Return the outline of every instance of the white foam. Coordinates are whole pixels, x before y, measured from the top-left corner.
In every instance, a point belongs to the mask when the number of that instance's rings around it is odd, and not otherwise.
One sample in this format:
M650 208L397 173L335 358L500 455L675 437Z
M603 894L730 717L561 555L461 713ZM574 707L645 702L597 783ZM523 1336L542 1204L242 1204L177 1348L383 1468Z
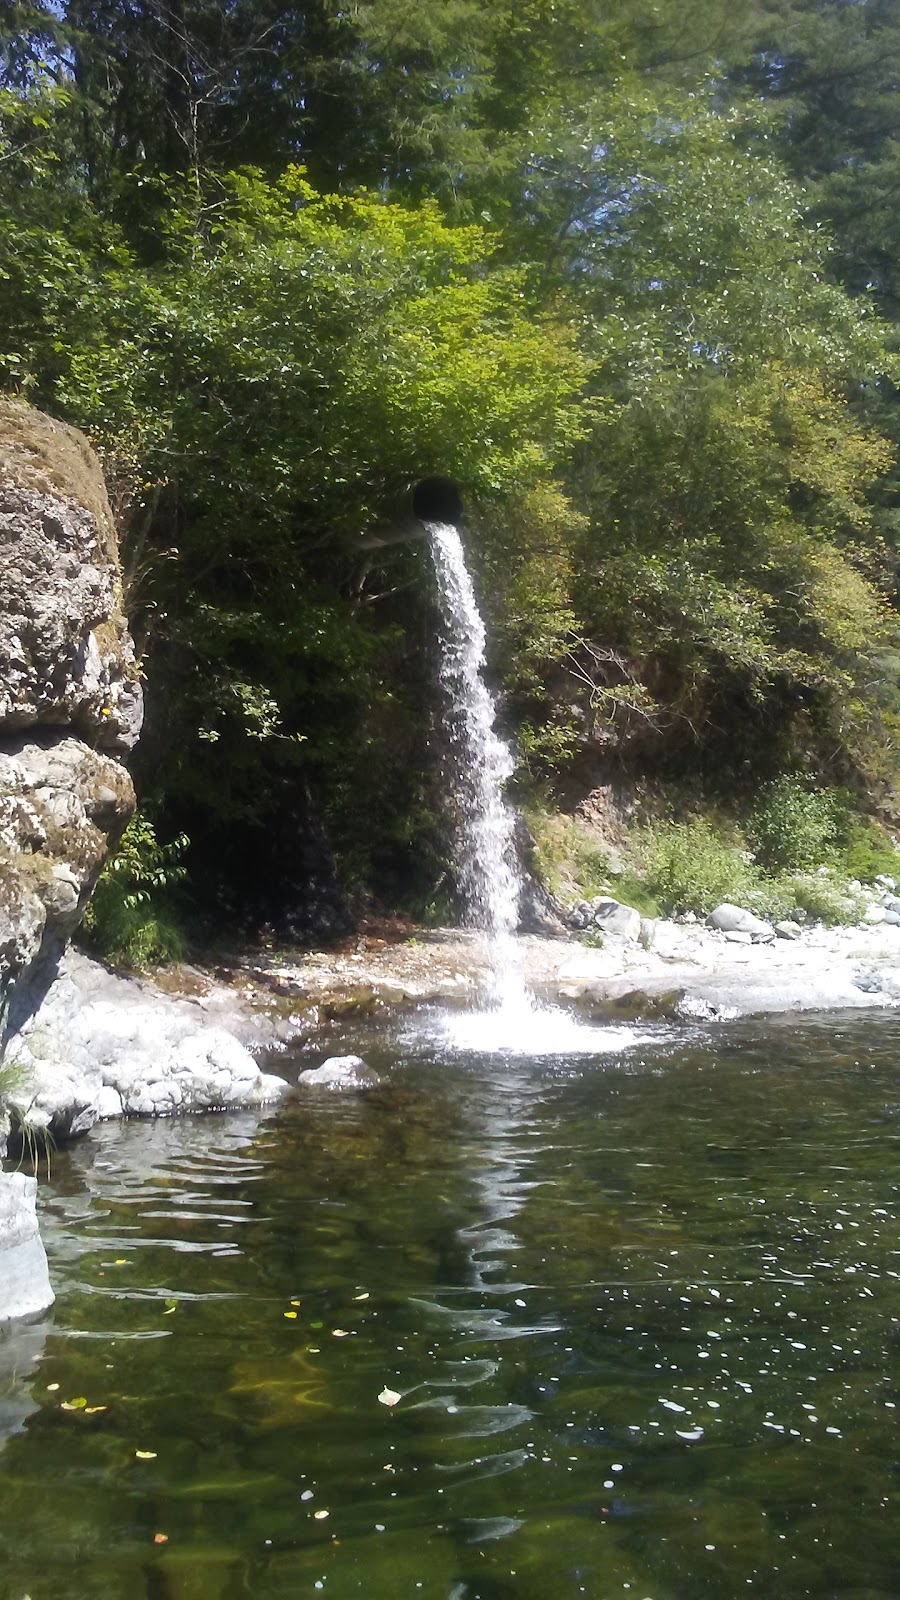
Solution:
M525 1005L507 1003L495 1008L476 1011L446 1011L431 1017L424 1025L430 1038L456 1052L531 1057L616 1054L630 1049L647 1037L627 1026L585 1023L560 1007L543 1006L533 1002Z

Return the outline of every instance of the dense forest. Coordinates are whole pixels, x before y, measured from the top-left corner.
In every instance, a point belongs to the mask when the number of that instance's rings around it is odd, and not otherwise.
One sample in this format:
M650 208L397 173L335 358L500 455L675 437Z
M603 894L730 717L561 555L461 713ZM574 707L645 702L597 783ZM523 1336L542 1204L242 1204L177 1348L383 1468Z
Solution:
M737 806L784 773L844 792L891 822L900 755L899 487L895 468L900 427L900 7L895 0L493 0L297 0L4 0L0 73L0 385L86 430L102 454L121 528L128 603L148 682L148 725L136 781L161 841L184 837L195 903L264 917L288 932L335 915L328 855L350 900L420 913L440 895L446 855L429 567L421 541L391 539L414 484L437 473L458 484L523 796L574 796L611 771L683 785ZM144 823L144 843L164 879L166 855Z

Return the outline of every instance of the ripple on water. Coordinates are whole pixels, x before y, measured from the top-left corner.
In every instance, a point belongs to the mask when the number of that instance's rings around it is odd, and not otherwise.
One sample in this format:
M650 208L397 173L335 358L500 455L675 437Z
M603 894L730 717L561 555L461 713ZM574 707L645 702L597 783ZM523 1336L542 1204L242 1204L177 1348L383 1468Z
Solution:
M415 1047L382 1040L382 1086L371 1094L287 1107L271 1118L213 1118L101 1128L80 1148L56 1158L42 1201L58 1306L11 1365L0 1362L0 1427L12 1432L0 1454L0 1600L107 1600L112 1593L293 1600L321 1585L326 1595L524 1600L700 1594L715 1600L755 1591L770 1600L893 1592L891 1322L897 1315L894 1124L900 1018L830 1030L739 1025L698 1038L670 1035L620 1072L588 1060L453 1052L425 1035Z

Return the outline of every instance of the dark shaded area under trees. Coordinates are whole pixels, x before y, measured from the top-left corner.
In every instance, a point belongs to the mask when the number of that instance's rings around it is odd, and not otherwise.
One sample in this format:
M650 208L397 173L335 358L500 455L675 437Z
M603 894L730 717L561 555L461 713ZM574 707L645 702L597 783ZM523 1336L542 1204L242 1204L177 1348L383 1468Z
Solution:
M195 901L296 934L341 920L341 897L419 912L446 891L438 725L429 673L435 626L423 545L373 539L420 480L444 476L460 487L509 726L521 745L521 787L588 784L599 769L680 774L737 797L784 769L840 785L892 816L900 719L896 484L900 9L895 0L762 0L747 5L541 0L281 4L281 0L72 0L0 5L0 371L4 387L87 429L104 455L122 524L129 602L149 679L149 721L136 776L162 836L189 835L187 866Z

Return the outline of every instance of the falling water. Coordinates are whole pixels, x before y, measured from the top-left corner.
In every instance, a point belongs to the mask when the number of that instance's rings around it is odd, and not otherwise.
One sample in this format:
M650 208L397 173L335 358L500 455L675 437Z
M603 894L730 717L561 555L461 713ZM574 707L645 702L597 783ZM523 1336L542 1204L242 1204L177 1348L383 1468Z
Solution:
M515 767L510 750L495 728L496 706L485 681L485 633L457 528L444 522L426 521L444 622L440 676L452 707L448 723L458 798L462 815L460 881L470 923L486 936L490 976L487 1011L445 1013L439 1025L442 1041L456 1049L534 1055L566 1055L620 1052L636 1042L634 1030L587 1025L556 1006L541 1005L526 984L516 932L523 884L515 847L515 815L504 799L504 785Z
M460 881L469 921L487 935L493 976L491 998L494 1004L530 1004L517 958L515 940L522 883L515 850L515 818L502 793L515 765L509 747L495 730L496 706L484 678L485 633L457 527L443 522L427 522L428 531L445 626L440 672L453 711L449 722L462 815Z

